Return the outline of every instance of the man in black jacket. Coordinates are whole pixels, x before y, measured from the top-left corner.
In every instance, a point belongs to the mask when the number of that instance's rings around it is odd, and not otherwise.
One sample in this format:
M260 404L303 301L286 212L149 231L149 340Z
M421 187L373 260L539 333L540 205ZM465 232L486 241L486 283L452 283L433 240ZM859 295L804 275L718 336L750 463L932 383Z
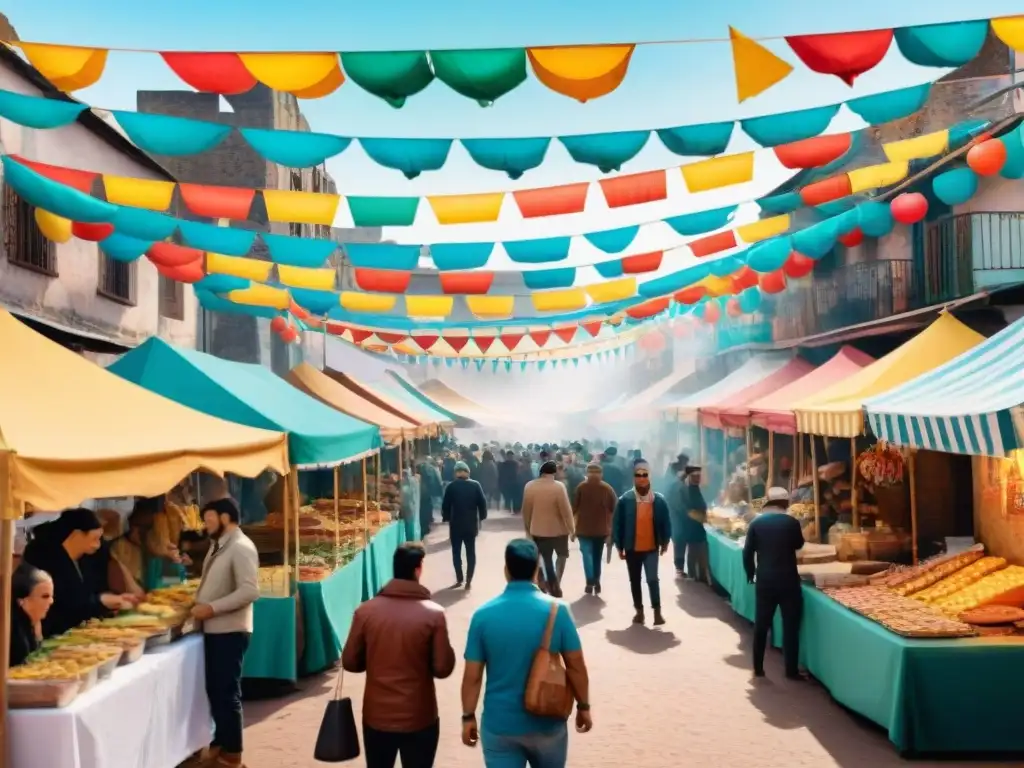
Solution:
M465 589L470 590L476 564L475 539L479 531L480 522L487 518L487 501L481 485L477 481L469 479L470 469L465 462L460 461L455 464L455 479L445 490L442 503L442 520L449 523L449 532L456 578L455 589L463 586L463 570L462 551L465 546L467 571L466 569Z
M780 486L768 489L762 513L749 525L743 552L743 562L748 581L755 584L756 598L753 651L753 667L755 677L764 677L763 663L768 634L772 626L776 609L781 609L786 677L792 679L802 679L799 672L799 639L803 602L796 554L805 544L799 521L786 513L789 503L789 492Z

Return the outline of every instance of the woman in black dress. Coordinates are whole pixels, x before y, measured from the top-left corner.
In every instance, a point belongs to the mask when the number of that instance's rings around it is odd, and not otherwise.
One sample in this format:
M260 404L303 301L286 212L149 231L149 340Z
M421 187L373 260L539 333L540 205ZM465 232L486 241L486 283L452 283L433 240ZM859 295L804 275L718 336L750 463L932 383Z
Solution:
M12 592L10 650L10 666L20 665L33 653L38 649L42 638L42 622L53 603L54 585L48 574L27 563L21 563L12 575Z

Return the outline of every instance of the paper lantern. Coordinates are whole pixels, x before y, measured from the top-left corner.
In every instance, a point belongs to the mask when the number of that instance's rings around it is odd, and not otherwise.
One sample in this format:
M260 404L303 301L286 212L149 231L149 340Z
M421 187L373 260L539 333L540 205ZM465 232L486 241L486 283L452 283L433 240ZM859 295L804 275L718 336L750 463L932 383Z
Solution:
M790 278L797 279L804 277L812 272L815 264L814 260L794 250L788 258L782 269L786 276Z
M703 317L704 321L710 324L716 323L720 319L721 311L719 304L715 301L707 302L703 307Z
M73 235L73 223L68 219L56 215L41 208L36 208L34 214L36 225L45 238L56 243L64 243L69 241Z
M786 278L785 273L781 270L762 275L760 279L760 287L763 292L769 294L778 294L785 290L786 286Z
M928 211L928 202L924 195L916 193L904 193L897 196L889 205L894 219L902 224L911 225L924 219Z
M967 165L980 176L989 176L997 174L1003 167L1007 159L1007 149L999 140L989 139L974 146L967 152Z
M94 242L98 242L108 237L115 231L115 227L109 223L97 223L77 222L72 223L72 234L79 239Z
M852 248L861 244L864 239L864 232L859 228L855 228L847 233L839 236L838 239L841 244L848 248Z
M278 315L273 318L270 325L271 330L275 333L281 334L289 328L288 324L286 320L283 316Z
M744 313L741 307L737 298L730 298L726 304L726 311L730 317L739 317Z

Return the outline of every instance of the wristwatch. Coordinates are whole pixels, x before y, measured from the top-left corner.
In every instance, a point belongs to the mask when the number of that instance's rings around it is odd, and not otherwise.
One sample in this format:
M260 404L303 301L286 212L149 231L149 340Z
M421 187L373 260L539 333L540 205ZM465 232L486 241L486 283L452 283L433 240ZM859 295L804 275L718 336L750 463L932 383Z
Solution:
M591 707L589 703L579 702L577 705L577 711L590 711Z
M465 723L476 721L476 717L475 713L464 713L462 716L462 722Z

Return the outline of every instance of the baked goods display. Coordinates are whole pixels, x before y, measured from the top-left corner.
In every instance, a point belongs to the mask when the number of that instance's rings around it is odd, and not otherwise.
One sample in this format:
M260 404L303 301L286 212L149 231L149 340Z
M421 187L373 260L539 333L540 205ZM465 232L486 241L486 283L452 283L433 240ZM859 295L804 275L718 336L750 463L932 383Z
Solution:
M923 590L936 584L960 570L982 558L984 554L983 549L972 549L957 555L953 558L937 562L906 580L892 587L897 594L907 596Z
M913 599L902 596L887 588L874 585L824 590L830 597L846 607L880 624L896 634L910 638L946 638L975 636L976 632L969 624L947 616L931 607Z
M1003 605L987 605L967 610L960 614L960 620L976 626L989 626L1013 624L1024 621L1024 610L1016 607Z
M932 586L914 593L913 598L926 603L933 603L946 598L989 575L1006 567L1008 562L1002 558L989 556L980 558L971 564L955 572Z
M952 615L958 615L970 609L991 603L1015 605L1018 607L1024 603L1024 567L1014 565L1010 565L989 575L942 599L935 602L935 606Z

